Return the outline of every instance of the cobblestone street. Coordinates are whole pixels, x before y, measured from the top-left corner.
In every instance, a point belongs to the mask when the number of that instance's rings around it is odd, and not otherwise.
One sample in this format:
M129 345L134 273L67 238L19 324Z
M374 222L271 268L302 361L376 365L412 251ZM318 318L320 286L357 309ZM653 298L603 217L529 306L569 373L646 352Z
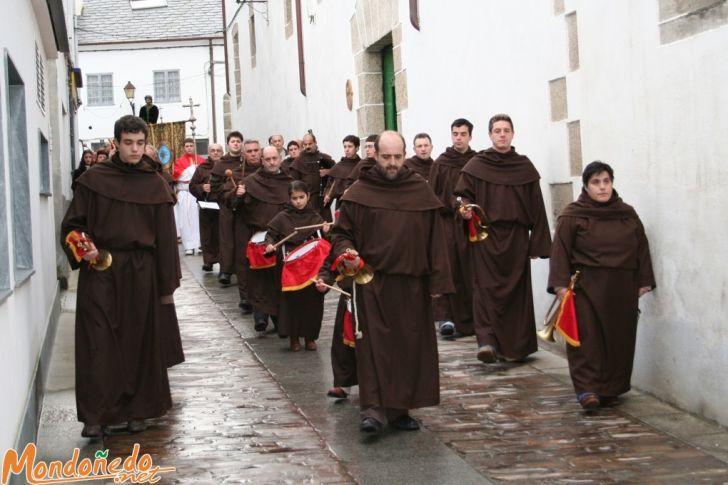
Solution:
M201 273L199 257L183 257L183 286L175 295L187 362L169 370L174 406L165 418L153 421L146 432L134 436L118 430L106 439L103 446L114 456L128 456L134 443L141 443L141 451L152 454L156 465L176 467L176 472L162 476L162 483L489 483L728 483L728 432L638 391L627 393L620 407L585 414L575 402L564 358L543 349L525 364L484 365L476 361L474 338L440 342L441 406L413 411L426 427L417 433L387 431L377 439L363 438L358 430L358 402L356 388L349 400L337 402L325 396L331 381L329 353L336 296L328 296L319 351L290 353L286 341L273 335L259 336L253 329L252 318L240 315L236 287L220 288L214 273ZM38 447L48 456L71 454L63 445L78 446L80 428L72 410L53 409L52 393L43 419ZM54 353L54 360L70 339L60 337L70 327L61 325Z

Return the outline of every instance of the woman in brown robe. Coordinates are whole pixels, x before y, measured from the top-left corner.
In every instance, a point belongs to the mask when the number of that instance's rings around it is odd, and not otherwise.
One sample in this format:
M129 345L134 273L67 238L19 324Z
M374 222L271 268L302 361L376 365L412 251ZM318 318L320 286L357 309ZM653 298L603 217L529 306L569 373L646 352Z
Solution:
M311 284L300 290L280 292L278 315L278 334L283 337L288 336L290 340L290 351L300 351L300 338L304 338L306 350L316 350L316 341L320 332L323 314L323 294L316 290L315 285ZM323 223L323 219L318 212L307 206L309 197L307 185L301 181L292 181L289 186L290 204L270 221L266 236L269 252L274 250L272 245L294 232L293 228ZM278 248L277 255L279 280L283 261L287 253L306 241L319 236L324 232L328 232L328 224L320 230L316 229L302 230Z
M199 208L199 217L200 238L203 258L203 271L213 271L213 265L218 262L219 242L219 209L205 209ZM198 166L189 184L189 191L198 201L217 202L217 195L211 192L211 173L215 165L220 159L222 155L222 147L216 143L209 146L209 156L206 161Z
M578 200L567 206L558 220L551 256L548 290L563 298L571 276L577 269L581 272L574 291L574 297L580 340L580 347L567 346L567 354L572 381L580 404L586 409L617 404L617 396L629 390L633 363L638 315L638 298L656 287L647 239L642 223L633 208L622 201L612 186L613 170L608 164L597 161L588 164L582 175L583 188Z

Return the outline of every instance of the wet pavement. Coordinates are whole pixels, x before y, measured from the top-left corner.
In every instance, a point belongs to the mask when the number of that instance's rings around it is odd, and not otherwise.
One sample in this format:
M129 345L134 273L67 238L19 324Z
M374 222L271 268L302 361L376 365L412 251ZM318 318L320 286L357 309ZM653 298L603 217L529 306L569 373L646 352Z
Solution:
M474 338L440 342L441 406L412 411L425 425L420 432L385 431L379 438L364 438L359 431L356 387L348 400L336 401L325 396L332 383L329 352L337 296L328 296L318 352L289 352L287 340L254 332L252 318L239 313L236 287L220 288L214 273L202 273L200 257L183 256L183 286L175 295L187 362L169 370L174 406L166 417L151 421L148 431L133 435L118 430L103 443L89 444L80 438L72 396L72 303L65 304L54 353L38 443L41 456L63 458L75 446L82 446L82 453L92 454L94 449L109 448L111 456L127 456L135 443L140 443L142 452L152 454L156 465L177 467L175 472L162 477L161 483L433 483L728 483L728 433L726 429L685 413L646 394L630 391L621 406L586 414L575 402L564 357L542 349L524 364L484 365L475 360Z

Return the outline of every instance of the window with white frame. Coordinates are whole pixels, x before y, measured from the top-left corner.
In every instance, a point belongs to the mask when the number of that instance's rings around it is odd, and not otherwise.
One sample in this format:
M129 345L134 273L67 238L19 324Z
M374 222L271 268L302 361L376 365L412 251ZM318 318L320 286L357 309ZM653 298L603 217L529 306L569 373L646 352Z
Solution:
M87 90L87 102L88 106L110 106L114 105L113 81L113 75L110 73L99 73L95 74L87 74L87 82L86 86Z
M153 71L154 87L154 101L160 103L180 102L180 83L179 70L166 70L164 71Z

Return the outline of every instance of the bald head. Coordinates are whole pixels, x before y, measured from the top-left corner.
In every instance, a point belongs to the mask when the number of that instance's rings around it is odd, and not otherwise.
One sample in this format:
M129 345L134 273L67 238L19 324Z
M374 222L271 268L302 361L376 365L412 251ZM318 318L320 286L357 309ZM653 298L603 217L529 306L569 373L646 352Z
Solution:
M263 149L262 154L262 164L263 168L266 172L273 173L278 173L280 169L281 159L278 149L274 146L268 146Z
M400 170L404 164L405 156L405 141L400 133L393 131L383 131L377 138L375 142L376 160L378 169L387 179L392 180L396 179Z
M220 160L223 154L223 145L214 143L208 146L208 156L210 160L216 161Z

